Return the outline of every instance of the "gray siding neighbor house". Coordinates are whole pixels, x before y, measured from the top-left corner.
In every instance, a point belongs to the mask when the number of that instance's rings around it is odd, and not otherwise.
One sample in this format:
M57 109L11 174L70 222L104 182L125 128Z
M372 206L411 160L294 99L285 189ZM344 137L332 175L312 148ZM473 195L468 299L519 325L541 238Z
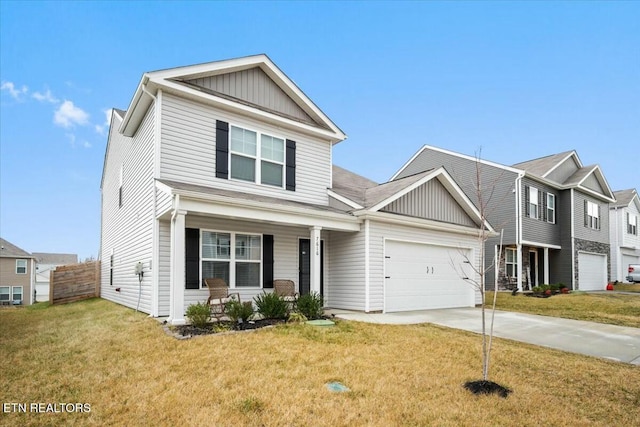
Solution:
M127 110L113 109L101 183L101 297L134 308L158 317L166 316L171 324L185 323L185 309L191 304L208 300L204 278L221 278L246 302L259 294L272 291L274 278L293 280L299 293L320 292L327 307L377 312L450 307L472 306L478 302L478 294L462 278L476 278L465 261L479 263L480 247L476 237L482 221L476 207L444 168L437 166L381 185L332 165L332 147L347 137L265 54L144 73ZM135 272L140 264L144 273L140 281Z
M33 255L4 239L0 238L0 305L29 305L34 302L33 295L35 268L35 261Z
M611 265L609 227L609 204L616 200L598 165L583 166L575 150L507 166L431 146L424 146L391 178L396 180L433 168L442 167L448 171L497 232L503 232L503 255L498 261L497 256L500 238L492 237L487 240L485 267L490 268L487 279L487 287L502 289L530 289L538 284L562 283L579 290L604 290L609 277ZM477 176L480 177L482 191L478 192Z

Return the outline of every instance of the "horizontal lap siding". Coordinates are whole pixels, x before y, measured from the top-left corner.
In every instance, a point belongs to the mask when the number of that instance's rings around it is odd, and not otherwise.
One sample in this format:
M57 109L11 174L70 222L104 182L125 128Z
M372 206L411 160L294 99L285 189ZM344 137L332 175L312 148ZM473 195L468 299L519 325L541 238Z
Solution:
M154 213L153 196L155 191L153 181L154 125L155 119L154 106L151 106L136 134L131 138L125 137L116 131L120 123L114 122L111 127L109 147L102 191L102 200L101 297L133 308L137 306L140 291L140 310L147 313L151 312L152 275L150 270L152 256ZM143 262L145 274L141 288L134 270L137 262ZM123 206L119 207L118 194L120 171L120 164L123 164ZM114 256L113 285L109 285L110 275L110 256L113 250Z
M523 225L522 236L523 240L538 243L557 245L561 245L560 227L558 223L558 215L561 210L570 209L570 205L560 205L559 195L560 191L551 187L532 180L527 178L523 178L522 183L522 208L523 216L522 221ZM526 209L525 186L536 188L539 192L550 193L556 195L556 223L550 223L543 219L532 218L526 216ZM542 212L543 206L546 206L546 199L543 204L538 206L539 211Z
M575 232L575 237L585 240L609 244L609 208L608 203L598 200L579 191L574 191L574 210ZM597 230L589 228L584 225L585 204L585 200L598 204L600 207L600 229Z
M370 311L384 310L384 238L421 243L439 245L455 248L471 248L473 260L476 266L480 263L480 252L478 238L448 232L431 230L422 230L407 226L372 221L370 227ZM481 302L480 292L476 292L476 305Z
M236 115L217 110L207 105L165 94L163 98L161 161L160 178L213 187L317 204L328 204L327 189L330 185L331 159L331 144L294 132L275 127ZM216 120L221 120L231 124L278 137L296 141L296 191L291 191L274 187L238 181L215 178L215 128Z
M310 234L308 228L296 227L289 227L267 224L261 224L243 221L238 221L216 218L209 218L187 215L186 224L187 228L194 228L227 232L269 234L274 236L274 279L288 279L294 281L298 290L298 246L300 238L308 239ZM207 288L196 290L185 290L185 310L191 304L206 301L208 294ZM237 288L242 301L252 301L254 297L262 293L264 289L247 289ZM327 263L325 261L325 279L328 269Z
M172 199L171 195L163 191L156 189L156 215L159 216L168 211L172 206Z
M159 252L158 267L159 271L158 296L159 303L158 314L160 316L169 316L170 312L170 290L171 260L170 256L171 246L171 238L170 221L159 221Z
M363 232L352 233L330 232L330 239L329 263L330 267L328 284L325 305L332 308L365 311L365 244Z

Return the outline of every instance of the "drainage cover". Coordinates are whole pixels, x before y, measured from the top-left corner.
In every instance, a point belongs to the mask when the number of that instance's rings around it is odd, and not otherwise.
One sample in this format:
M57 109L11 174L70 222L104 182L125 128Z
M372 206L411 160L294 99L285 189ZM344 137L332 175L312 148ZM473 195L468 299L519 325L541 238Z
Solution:
M314 320L308 321L305 323L315 326L334 326L335 324L334 322L329 320L323 319L317 319L319 320Z
M350 389L344 385L339 382L331 382L326 384L327 389L332 392L346 392L350 391Z

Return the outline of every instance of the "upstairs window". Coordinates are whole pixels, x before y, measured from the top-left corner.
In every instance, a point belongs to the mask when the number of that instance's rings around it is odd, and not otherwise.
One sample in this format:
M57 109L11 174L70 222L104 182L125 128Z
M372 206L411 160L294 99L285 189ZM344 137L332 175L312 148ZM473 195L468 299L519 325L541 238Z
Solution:
M600 209L599 205L590 201L585 201L585 226L592 229L596 230L600 230Z
M556 221L556 216L555 218L556 210L556 199L554 194L548 193L546 195L546 221L550 223L555 223Z
M234 126L230 126L230 178L274 186L282 188L284 183L285 163L285 140L283 139Z
M27 274L27 260L25 259L17 259L16 262L16 274Z
M538 189L534 187L526 186L525 191L526 215L531 218L538 219L539 217L539 194Z
M627 232L628 234L637 235L637 216L629 213L627 213Z

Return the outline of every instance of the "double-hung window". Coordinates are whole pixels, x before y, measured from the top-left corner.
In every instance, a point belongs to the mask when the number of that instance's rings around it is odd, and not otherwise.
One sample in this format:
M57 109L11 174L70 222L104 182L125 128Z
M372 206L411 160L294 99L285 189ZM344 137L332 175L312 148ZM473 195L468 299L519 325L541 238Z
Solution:
M27 274L27 260L23 259L17 259L16 262L16 274Z
M551 223L555 223L556 221L556 198L554 194L548 193L546 195L546 218L547 222Z
M628 234L637 235L637 216L629 213L627 213L627 232Z
M11 287L9 286L0 286L0 302L7 304L11 299Z
M283 188L285 165L285 140L280 138L234 126L230 126L230 178L279 187Z
M539 200L538 189L534 187L529 187L529 194L528 207L529 217L536 219L539 218Z
M506 248L505 251L505 273L507 277L512 278L516 276L517 268L517 262L516 249Z
M261 288L262 256L262 237L259 235L211 231L202 231L201 258L202 278L222 278L231 288L246 287Z
M13 286L12 289L12 298L13 304L22 304L23 298L23 287L21 286Z
M600 228L599 205L590 201L586 201L586 209L585 222L585 226L589 228L599 230Z

